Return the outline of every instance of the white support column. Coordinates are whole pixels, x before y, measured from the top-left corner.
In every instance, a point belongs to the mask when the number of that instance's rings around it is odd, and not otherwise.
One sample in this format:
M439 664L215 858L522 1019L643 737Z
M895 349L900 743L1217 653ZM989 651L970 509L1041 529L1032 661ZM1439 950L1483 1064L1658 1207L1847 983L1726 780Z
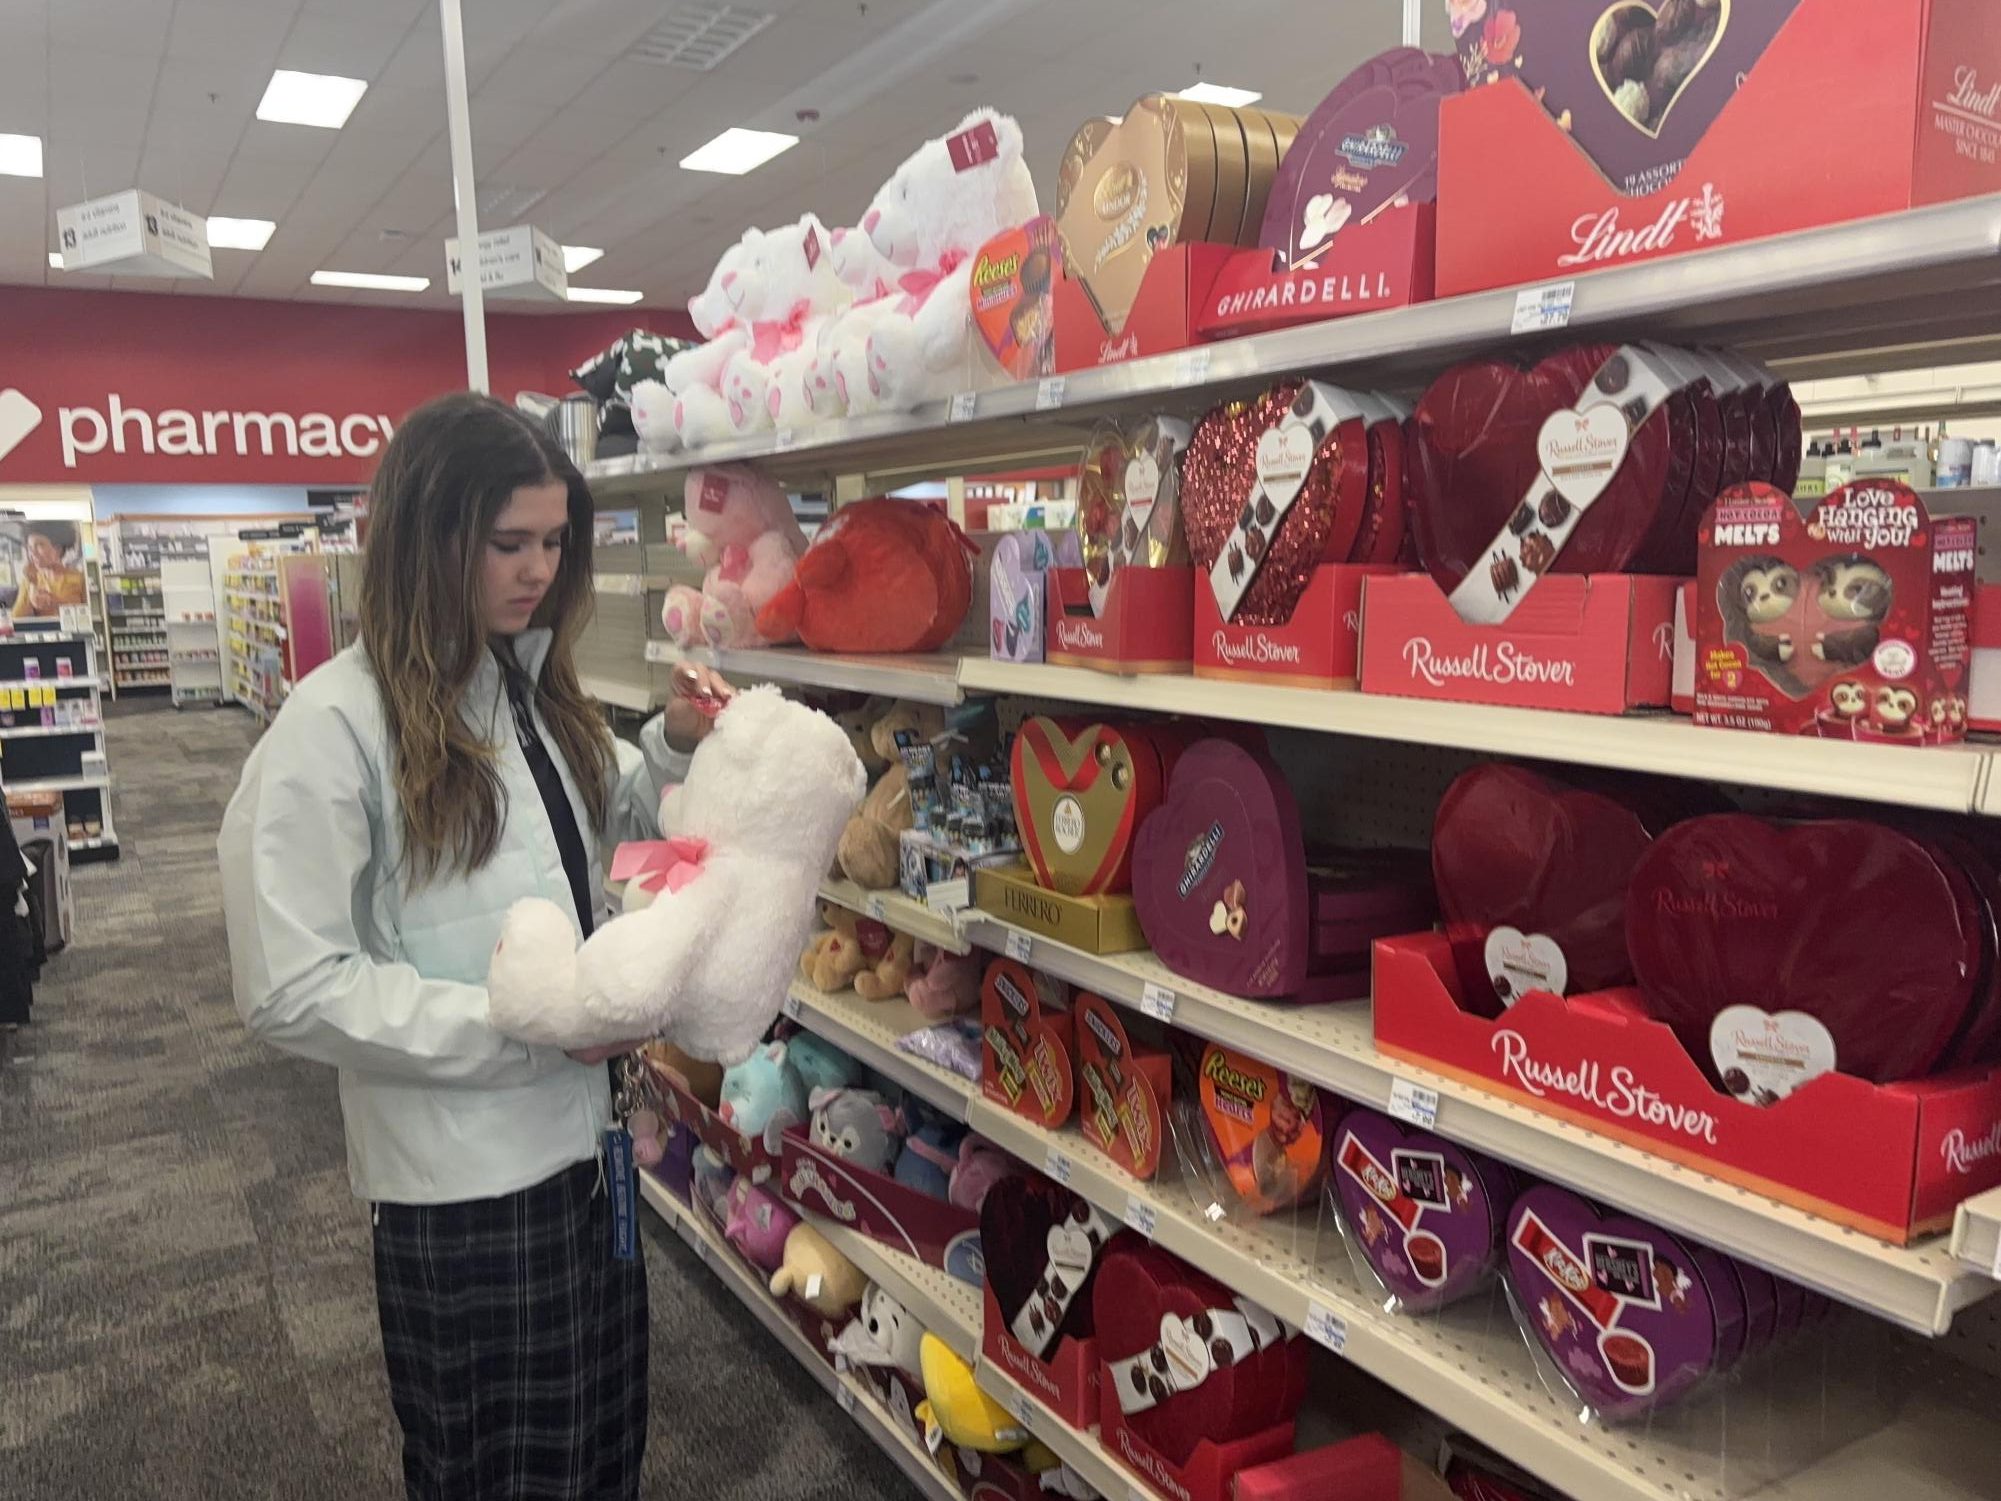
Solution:
M1420 8L1421 0L1403 0L1403 46L1416 47L1421 45L1420 36L1421 29Z
M446 93L458 240L461 258L461 291L467 358L467 384L472 390L489 392L490 388L484 319L484 300L480 274L479 235L463 31L460 0L439 0L442 26Z

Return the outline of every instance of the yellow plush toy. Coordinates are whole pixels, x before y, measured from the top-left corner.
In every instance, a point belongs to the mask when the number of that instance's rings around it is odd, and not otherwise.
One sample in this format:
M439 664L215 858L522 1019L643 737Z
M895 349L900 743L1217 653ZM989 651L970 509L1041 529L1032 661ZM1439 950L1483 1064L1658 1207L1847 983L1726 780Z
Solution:
M827 1319L839 1321L859 1304L867 1284L863 1274L813 1227L802 1222L790 1231L785 1240L783 1261L773 1275L769 1287L774 1296L793 1296Z
M927 1445L931 1443L931 1430L940 1430L946 1442L982 1453L1013 1453L1031 1442L1032 1435L1004 1407L977 1385L971 1368L942 1341L927 1333L920 1344L920 1363L926 1396L914 1413L925 1428Z

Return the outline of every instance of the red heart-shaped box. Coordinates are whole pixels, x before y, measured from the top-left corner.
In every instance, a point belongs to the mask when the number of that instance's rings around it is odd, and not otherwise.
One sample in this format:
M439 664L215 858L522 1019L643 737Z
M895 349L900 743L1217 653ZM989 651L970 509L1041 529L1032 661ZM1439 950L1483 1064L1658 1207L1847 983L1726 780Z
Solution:
M1241 1360L1216 1364L1197 1387L1173 1392L1144 1410L1126 1414L1123 1422L1173 1465L1187 1465L1200 1443L1227 1444L1291 1422L1305 1393L1306 1353L1299 1339L1282 1336ZM1136 1236L1124 1234L1102 1256L1094 1288L1095 1320L1102 1369L1102 1400L1111 1407L1119 1389L1113 1370L1135 1357L1160 1354L1166 1318L1199 1337L1214 1313L1236 1310L1235 1292ZM1169 1364L1163 1355L1151 1368L1163 1373Z
M1610 345L1581 345L1560 351L1529 367L1504 359L1475 360L1450 368L1428 388L1413 417L1412 524L1421 558L1441 589L1449 595L1486 557L1494 538L1519 517L1524 531L1533 524L1546 489L1538 446L1546 420L1574 407L1618 349ZM1687 503L1699 451L1697 415L1685 390L1648 416L1631 437L1621 465L1555 556L1549 571L1568 573L1648 572Z
M1318 435L1311 462L1295 499L1271 532L1262 557L1243 560L1257 572L1230 619L1237 624L1276 625L1289 621L1314 569L1322 563L1349 561L1370 503L1370 423L1360 412ZM1211 410L1196 427L1182 462L1182 519L1199 574L1196 588L1207 587L1206 575L1226 553L1247 511L1254 515L1261 496L1258 456L1261 438L1312 397L1312 383L1291 380L1248 402L1233 402Z
M1045 1322L1029 1324L1031 1340L1048 1340L1047 1349L1053 1350L1056 1338L1091 1338L1094 1328L1091 1293L1099 1267L1096 1255L1075 1294L1059 1312L1051 1301L1051 1232L1061 1227L1083 1227L1091 1218L1088 1204L1072 1191L1036 1174L1021 1174L1000 1180L988 1192L980 1208L982 1247L986 1254L986 1282L994 1293L1004 1323L1011 1329L1024 1317Z
M1026 720L1015 737L1011 758L1014 802L1025 851L1041 885L1074 896L1129 890L1133 838L1159 801L1184 737L1170 726L1090 723L1039 717Z
M1511 927L1529 938L1546 938L1559 949L1567 977L1562 993L1592 992L1629 982L1633 971L1627 953L1625 893L1628 881L1652 840L1648 822L1631 798L1577 787L1521 766L1490 762L1470 768L1450 785L1434 816L1432 871L1468 1010L1496 1017L1520 992L1501 997L1485 956L1489 937L1496 927Z
M1626 937L1639 983L1654 1014L1673 1028L1694 1060L1716 1073L1711 1028L1725 1008L1748 1005L1770 1012L1804 1013L1831 1033L1837 1071L1876 1082L1922 1077L1944 1062L1975 998L1982 956L1980 934L1969 922L1970 889L1955 885L1922 842L1879 823L1850 819L1784 823L1740 813L1689 819L1657 838L1633 871L1627 895Z
M986 1098L1045 1128L1056 1129L1068 1120L1074 1101L1073 1059L1074 1025L1072 1013L1054 1004L1059 996L1044 991L1054 984L1014 959L996 956L990 961L981 987L982 1091Z
M1172 1060L1164 1050L1135 1042L1118 1012L1102 998L1086 992L1078 997L1075 1009L1076 1070L1083 1134L1126 1172L1145 1181L1158 1171L1164 1133L1164 1116L1171 1099Z

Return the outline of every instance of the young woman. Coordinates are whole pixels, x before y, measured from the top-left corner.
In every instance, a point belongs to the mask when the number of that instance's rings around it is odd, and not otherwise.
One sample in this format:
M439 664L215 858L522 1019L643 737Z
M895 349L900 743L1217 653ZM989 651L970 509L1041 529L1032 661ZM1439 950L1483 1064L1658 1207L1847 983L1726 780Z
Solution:
M600 852L620 838L654 836L661 784L678 779L706 721L684 700L644 727L641 750L615 742L580 684L571 654L590 605L592 503L579 473L550 439L504 403L468 393L435 400L409 417L390 443L370 494L359 642L299 683L246 765L218 839L236 1002L250 1029L284 1050L337 1066L353 1192L374 1205L374 1264L385 1354L412 1501L613 1501L637 1496L647 1417L647 1302L643 1263L616 1259L600 1149L611 1116L606 1060L631 1045L573 1054L517 1043L489 1027L483 979L507 908L528 895L571 904L581 937L603 916ZM704 672L702 692L729 692Z

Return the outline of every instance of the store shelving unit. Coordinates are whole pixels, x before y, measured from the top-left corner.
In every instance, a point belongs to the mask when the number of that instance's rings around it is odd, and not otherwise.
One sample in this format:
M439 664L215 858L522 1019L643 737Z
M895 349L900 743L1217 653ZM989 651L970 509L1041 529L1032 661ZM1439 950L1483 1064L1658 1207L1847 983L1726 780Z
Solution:
M162 577L165 626L173 704L178 708L191 704L214 706L222 701L224 691L222 660L217 629L213 585L206 553L199 558L171 558L162 564Z
M700 1212L683 1203L648 1173L638 1174L642 1199L695 1253L725 1287L745 1305L785 1351L827 1391L864 1432L885 1451L917 1489L932 1501L964 1501L957 1490L924 1447L894 1420L855 1374L838 1371L811 1347L804 1332L786 1315L779 1303Z
M111 781L104 740L102 702L106 683L99 673L94 634L23 627L0 638L0 781L8 792L51 792L60 793L72 859L116 859L120 850L112 814Z
M296 681L329 658L334 650L329 560L319 553L270 549L234 552L222 563L217 622L223 691L268 725Z
M170 687L169 653L164 596L158 569L144 572L107 571L103 574L112 694Z

